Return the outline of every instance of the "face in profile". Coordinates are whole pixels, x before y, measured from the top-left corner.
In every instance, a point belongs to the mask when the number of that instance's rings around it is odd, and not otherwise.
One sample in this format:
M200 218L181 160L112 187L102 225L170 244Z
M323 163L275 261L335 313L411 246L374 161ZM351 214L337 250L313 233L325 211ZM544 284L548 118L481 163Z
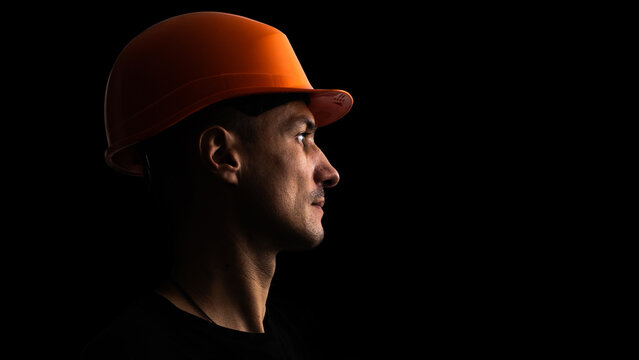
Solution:
M325 198L324 189L335 186L339 180L339 176L315 142L315 121L313 115L304 102L293 101L267 111L249 121L257 121L258 135L254 141L242 144L242 164L238 179L238 183L244 208L250 209L246 217L250 223L244 225L267 237L274 239L276 247L281 250L307 249L317 246L325 236L322 221Z

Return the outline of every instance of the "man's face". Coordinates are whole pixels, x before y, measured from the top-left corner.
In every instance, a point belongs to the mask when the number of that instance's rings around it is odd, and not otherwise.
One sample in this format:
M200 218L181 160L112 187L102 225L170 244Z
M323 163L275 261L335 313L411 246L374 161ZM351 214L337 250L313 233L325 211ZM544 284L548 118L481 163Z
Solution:
M321 222L325 198L323 189L337 185L339 175L316 144L314 140L315 122L313 115L303 102L293 101L265 112L251 121L257 121L258 135L254 142L244 144L240 180L241 191L243 195L244 208L249 208L248 216L250 229L274 240L277 247L284 250L312 248L320 243L325 235Z

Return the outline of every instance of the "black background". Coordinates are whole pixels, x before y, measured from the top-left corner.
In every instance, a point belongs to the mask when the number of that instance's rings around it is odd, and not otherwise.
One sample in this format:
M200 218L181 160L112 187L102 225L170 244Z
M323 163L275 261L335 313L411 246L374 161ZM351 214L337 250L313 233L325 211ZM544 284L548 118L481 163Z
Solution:
M510 345L551 344L558 338L539 336L535 329L545 325L550 308L555 309L567 283L548 274L565 248L550 237L552 225L563 221L564 198L558 198L549 212L546 201L562 185L560 169L539 171L539 157L554 139L536 137L540 129L553 124L544 114L554 95L537 91L561 63L562 51L547 44L540 48L538 38L546 38L537 22L528 9L450 6L446 8L402 3L358 6L335 2L252 5L209 2L195 5L55 7L20 11L16 31L22 35L6 57L14 64L7 72L18 79L10 106L21 109L10 140L23 144L15 150L25 159L7 166L6 177L17 181L21 201L13 207L23 221L14 223L25 240L27 259L15 271L34 275L18 293L35 300L27 307L41 325L36 332L54 340L55 346L73 357L132 297L157 285L166 264L166 253L158 244L163 234L156 228L142 180L118 174L106 166L103 155L106 147L103 118L104 91L110 68L123 47L144 29L166 18L191 11L222 11L241 15L275 26L287 35L313 87L348 90L356 102L347 117L318 131L317 141L341 176L340 184L327 192L324 222L327 237L318 250L281 254L273 289L313 309L328 340L349 346L343 350L359 359L381 354L413 353L413 349L450 354L506 352ZM546 28L555 20L544 17Z

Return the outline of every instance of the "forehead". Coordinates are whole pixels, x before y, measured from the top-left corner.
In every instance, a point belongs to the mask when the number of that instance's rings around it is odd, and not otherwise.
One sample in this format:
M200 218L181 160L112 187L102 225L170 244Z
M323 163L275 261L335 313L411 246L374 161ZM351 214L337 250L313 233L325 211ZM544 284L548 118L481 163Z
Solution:
M300 101L292 101L274 108L260 115L264 119L263 126L273 129L285 129L289 127L298 125L299 122L315 127L315 120L312 113L304 102Z

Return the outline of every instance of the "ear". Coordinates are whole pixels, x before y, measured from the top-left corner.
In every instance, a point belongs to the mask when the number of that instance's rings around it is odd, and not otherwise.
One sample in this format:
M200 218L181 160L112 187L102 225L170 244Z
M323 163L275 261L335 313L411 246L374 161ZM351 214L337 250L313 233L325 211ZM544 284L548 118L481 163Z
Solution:
M225 129L217 125L208 128L200 134L199 144L200 156L206 169L224 181L233 184L238 184L238 175L240 168L240 157L236 147L237 145L237 138Z

